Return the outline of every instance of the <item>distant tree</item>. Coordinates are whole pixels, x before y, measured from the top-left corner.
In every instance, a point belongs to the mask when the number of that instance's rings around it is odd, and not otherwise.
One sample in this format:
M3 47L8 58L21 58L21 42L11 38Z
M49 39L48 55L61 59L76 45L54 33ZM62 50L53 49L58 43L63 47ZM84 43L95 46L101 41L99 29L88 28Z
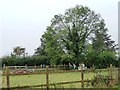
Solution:
M25 48L19 46L15 46L17 47L13 48L13 54L17 56L24 56L25 54Z
M17 60L16 59L15 57L9 56L3 56L2 59L2 67L3 65L10 66L15 65Z
M94 50L94 59L93 58L94 62L95 64L96 62L97 67L101 68L104 67L102 68L109 66L110 64L114 64L115 61L116 63L117 58L116 54L117 55L118 48L118 44L115 44L115 41L111 40L111 36L107 34L107 30L108 31L106 27L104 30L105 24L106 23L101 22L101 29L95 32L95 35L93 39L92 40L92 46ZM95 58L97 60L94 60Z
M110 38L111 36L106 33L107 31L107 29L105 29L101 31L101 30L95 32L95 37L93 39L92 43L93 47L96 52L96 54L98 54L105 51L117 52L118 50L118 44L115 44L115 41L111 40ZM100 27L104 27L106 25L102 24L104 25L100 24L103 25Z

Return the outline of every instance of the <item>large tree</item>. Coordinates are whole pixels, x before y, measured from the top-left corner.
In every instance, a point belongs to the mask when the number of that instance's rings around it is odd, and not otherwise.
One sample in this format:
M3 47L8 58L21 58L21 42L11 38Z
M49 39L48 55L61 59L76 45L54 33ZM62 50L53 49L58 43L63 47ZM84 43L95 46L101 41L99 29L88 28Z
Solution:
M43 35L41 39L41 47L44 47L44 51L47 53L51 60L51 61L56 61L59 57L59 60L64 60L77 64L81 62L84 62L85 57L86 59L86 54L88 51L87 47L92 43L93 44L93 48L97 50L101 50L105 49L106 43L108 43L108 40L105 44L105 39L107 39L107 29L105 26L104 20L103 20L99 14L95 14L95 12L90 10L88 7L85 7L77 5L76 7L72 8L66 10L64 14L55 15L53 19L51 21L51 25L47 27L47 30ZM111 48L108 44L107 48ZM96 47L99 46L99 48ZM56 64L55 62L53 63ZM105 32L105 36L104 34Z

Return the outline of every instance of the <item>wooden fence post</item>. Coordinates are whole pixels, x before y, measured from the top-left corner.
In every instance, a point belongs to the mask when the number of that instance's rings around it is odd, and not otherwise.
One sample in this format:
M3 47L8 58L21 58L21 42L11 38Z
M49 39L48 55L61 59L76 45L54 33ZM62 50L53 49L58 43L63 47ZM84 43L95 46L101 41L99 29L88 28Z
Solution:
M120 84L120 65L118 68L118 84Z
M48 70L48 66L46 66L46 89L49 90L49 75Z
M6 70L6 78L7 86L7 90L10 90L10 85L9 72L9 67L7 65Z
M83 89L84 87L84 76L83 69L83 65L81 63L81 85Z
M112 87L113 81L112 70L112 64L110 64L110 84Z
M112 77L112 64L110 64L110 74Z
M4 63L3 68L3 73L5 73L6 67Z

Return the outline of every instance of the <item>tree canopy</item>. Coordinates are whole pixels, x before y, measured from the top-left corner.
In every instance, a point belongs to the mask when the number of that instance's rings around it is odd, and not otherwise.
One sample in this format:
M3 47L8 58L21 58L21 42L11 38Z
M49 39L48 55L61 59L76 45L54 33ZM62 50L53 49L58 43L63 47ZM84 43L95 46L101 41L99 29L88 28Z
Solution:
M48 26L46 30L40 39L41 43L41 45L36 49L35 50L35 54L31 56L26 56L25 50L27 50L25 48L18 46L16 46L11 54L11 56L6 56L2 58L2 64L11 65L32 65L49 64L53 65L64 64L70 64L68 63L79 65L77 64L83 63L88 67L92 67L93 65L97 68L103 68L108 67L109 64L114 64L112 65L118 66L120 62L120 60L117 60L117 55L118 45L111 39L111 35L108 34L108 30L106 27L105 21L101 16L100 14L97 14L93 11L86 7L79 5L77 5L73 8L67 9L64 14L62 14L54 15L49 26Z
M20 56L25 55L25 48L18 46L17 46L13 48L13 54L12 52L13 55Z
M97 61L98 56L96 58L93 56L99 55L99 54L108 52L113 53L113 55L115 58L117 46L114 41L110 39L111 36L107 34L108 30L105 25L105 21L104 20L100 15L101 14L95 14L95 12L86 7L79 5L77 5L73 8L67 9L64 14L59 14L54 16L54 17L51 21L51 25L47 27L47 28L46 32L42 35L41 42L41 46L37 48L42 48L36 51L37 55L40 55L41 52L38 51L40 50L45 53L46 53L47 57L49 57L51 64L61 64L70 62L76 64L84 62L89 62L91 57L92 60L93 58L97 60L95 61L98 62L100 61ZM93 55L90 55L91 54Z

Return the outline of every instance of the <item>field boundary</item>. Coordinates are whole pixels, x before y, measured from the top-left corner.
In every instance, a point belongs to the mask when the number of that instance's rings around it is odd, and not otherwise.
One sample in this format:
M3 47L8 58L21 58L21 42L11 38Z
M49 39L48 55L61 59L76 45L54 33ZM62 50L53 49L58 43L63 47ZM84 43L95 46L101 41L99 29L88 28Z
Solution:
M9 90L10 89L25 88L37 87L46 86L46 89L48 90L49 88L49 86L54 85L52 86L57 85L63 84L76 83L81 83L81 87L84 88L84 83L93 81L91 80L85 80L84 77L84 72L92 72L90 71L94 72L95 69L93 69L83 70L82 64L81 66L81 70L62 70L58 72L58 71L55 72L49 71L49 67L47 65L45 71L46 72L41 72L35 73L37 72L29 73L19 73L15 74L13 73L11 74L9 70L9 66L5 67L5 70L3 74L2 75L6 77L6 82L7 88L5 88ZM23 75L33 75L34 74L45 74L46 76L46 84L36 85L31 85L23 86L19 86L11 87L10 84L10 76ZM81 73L80 76L81 80L75 81L60 82L54 83L49 83L49 74L52 73L67 73L68 72L80 72ZM109 70L108 68L110 76L109 81L109 82L112 86L113 82L114 79L112 75L113 71L113 68L111 64Z

